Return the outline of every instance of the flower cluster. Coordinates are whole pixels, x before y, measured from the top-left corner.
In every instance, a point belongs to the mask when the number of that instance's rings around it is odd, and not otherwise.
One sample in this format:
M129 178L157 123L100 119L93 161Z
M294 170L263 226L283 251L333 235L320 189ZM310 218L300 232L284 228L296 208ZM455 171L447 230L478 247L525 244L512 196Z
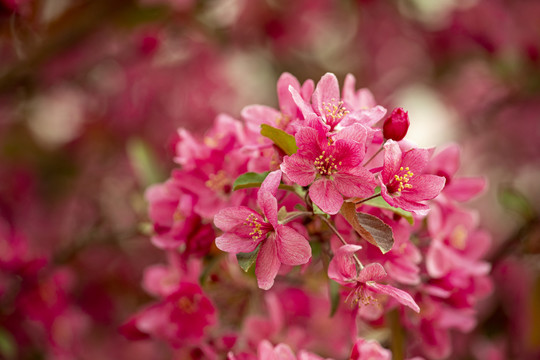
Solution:
M323 359L317 355L358 359L391 358L391 351L380 346L390 344L391 334L374 337L381 328L410 333L411 339L391 346L410 357L441 358L450 355L450 330L470 331L476 322L476 302L490 292L489 264L481 260L490 245L489 234L479 229L476 215L458 205L484 190L484 180L454 178L459 154L451 147L433 156L434 149L422 149L403 139L410 121L404 109L396 109L385 121L386 109L376 103L368 89L355 90L355 77L348 75L341 95L336 75L326 73L317 84L310 80L301 85L293 75L284 73L277 82L279 109L253 104L242 111L243 122L221 114L202 140L183 129L178 132L175 161L180 165L166 182L152 186L146 192L153 228L152 243L168 254L169 264L148 268L144 282L146 291L158 300L132 317L120 329L128 339L160 338L187 355L200 354L206 358L253 359Z

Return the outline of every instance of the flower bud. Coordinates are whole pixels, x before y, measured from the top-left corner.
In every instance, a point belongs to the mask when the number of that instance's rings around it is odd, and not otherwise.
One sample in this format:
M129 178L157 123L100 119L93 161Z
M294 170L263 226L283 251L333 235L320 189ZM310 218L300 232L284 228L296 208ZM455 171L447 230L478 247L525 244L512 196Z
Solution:
M392 113L385 121L383 127L383 135L385 139L391 139L395 141L399 141L404 138L408 130L410 124L409 120L408 113L401 108L395 108Z

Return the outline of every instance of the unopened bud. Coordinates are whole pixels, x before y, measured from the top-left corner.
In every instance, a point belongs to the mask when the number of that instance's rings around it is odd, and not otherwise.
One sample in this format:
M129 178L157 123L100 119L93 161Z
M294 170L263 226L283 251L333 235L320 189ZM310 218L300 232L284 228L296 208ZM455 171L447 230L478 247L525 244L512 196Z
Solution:
M395 108L389 117L385 121L383 127L383 135L385 139L391 139L395 141L399 141L404 138L408 130L410 124L409 120L408 113L401 108Z

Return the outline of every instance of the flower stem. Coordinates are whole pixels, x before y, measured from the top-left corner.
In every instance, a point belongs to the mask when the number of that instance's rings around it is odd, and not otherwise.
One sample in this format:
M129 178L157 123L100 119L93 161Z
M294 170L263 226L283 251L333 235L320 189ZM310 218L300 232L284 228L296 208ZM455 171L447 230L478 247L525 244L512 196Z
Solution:
M365 202L378 197L381 196L381 193L377 193L379 194L375 194L366 198L356 201L353 203L357 205Z
M348 244L339 232L332 224L328 219L321 215L318 215L336 235L342 243L344 245L348 245ZM352 254L353 257L358 267L359 271L363 269L364 267L363 265L356 255L357 254Z
M374 154L361 166L366 167L383 149L385 142L386 144L386 139L381 145L380 147L375 154Z
M313 215L312 212L308 212L306 211L304 212L296 212L292 213L292 215L279 222L282 224L286 224L291 221L303 216L309 216Z

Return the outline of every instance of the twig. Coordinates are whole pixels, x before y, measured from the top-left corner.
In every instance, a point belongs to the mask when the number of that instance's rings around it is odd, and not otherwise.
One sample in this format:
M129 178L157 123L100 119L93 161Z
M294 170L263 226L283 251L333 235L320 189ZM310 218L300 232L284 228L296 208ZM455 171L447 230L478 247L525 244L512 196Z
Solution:
M381 146L377 151L377 152L370 157L362 166L365 167L383 150L386 139L381 145Z
M342 243L344 245L348 245L348 244L336 228L332 225L330 221L320 214L319 216L327 225L336 235ZM363 265L356 255L357 254L352 254L353 257L360 271L361 270L365 267Z
M357 205L365 202L378 197L381 196L381 193L377 193L379 194L375 194L369 197L356 201L354 201L354 205L355 204Z

